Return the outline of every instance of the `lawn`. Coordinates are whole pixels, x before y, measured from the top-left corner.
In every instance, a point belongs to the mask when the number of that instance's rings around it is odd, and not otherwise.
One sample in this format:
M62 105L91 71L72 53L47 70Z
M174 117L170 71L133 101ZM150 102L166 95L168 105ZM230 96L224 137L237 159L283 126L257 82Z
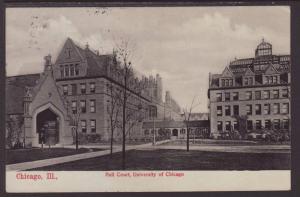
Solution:
M166 150L133 150L126 152L126 170L286 170L290 169L290 154L282 153L237 153L215 152L193 151L187 152L183 150ZM117 170L121 170L121 153L115 153L111 159L109 155L100 157L82 160L34 169L32 170L52 170L63 171L61 170L70 171L72 170L77 171L98 171Z
M93 149L81 148L76 151L75 149L65 148L43 148L45 149L37 148L32 148L30 149L26 149L6 150L6 164L11 164L25 162L39 160L46 159L71 155L89 152L92 151L98 151L102 149Z
M229 146L240 146L259 145L282 145L282 144L286 145L290 145L290 142L276 143L259 141L241 140L229 140L203 139L194 139L196 140L190 139L190 145L192 146L207 145L216 146L214 145ZM175 145L179 145L186 146L186 139L180 139L172 141L160 145L160 146Z

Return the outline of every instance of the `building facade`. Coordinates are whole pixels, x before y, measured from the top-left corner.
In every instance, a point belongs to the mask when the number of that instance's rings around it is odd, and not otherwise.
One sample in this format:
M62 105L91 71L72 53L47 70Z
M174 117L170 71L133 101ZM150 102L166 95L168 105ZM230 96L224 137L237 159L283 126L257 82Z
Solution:
M186 122L187 121L173 120L151 121L147 121L143 122L143 126L142 126L144 134L146 139L149 139L150 142L154 136L154 134L157 139L186 139L187 137L187 126L188 126L190 133L190 138L193 139L191 138L199 139L208 138L210 134L209 124L209 120L205 120L193 120Z
M221 74L209 74L209 86L208 93L209 101L210 121L211 135L216 138L222 134L234 131L240 132L243 130L248 133L260 133L263 131L290 131L290 81L291 83L290 72L291 66L290 59L290 55L272 55L272 44L262 41L255 50L255 57L243 59L235 59L225 68Z
M72 39L68 38L64 44L55 62L52 63L50 54L45 59L44 72L36 74L7 77L6 94L7 107L6 111L7 119L12 121L17 116L21 117L22 131L22 142L28 146L38 146L45 141L53 145L64 145L74 143L74 132L77 131L82 134L94 136L101 139L101 141L108 141L111 137L112 126L115 128L113 139L121 139L121 124L122 112L120 104L122 93L125 89L123 81L123 75L124 71L115 51L111 54L105 55L101 55L96 51L91 50L87 44L84 48L74 43ZM162 98L162 78L158 75L155 77L146 77L138 78L133 72L128 79L126 86L127 98L126 115L128 124L127 127L129 138L143 138L144 134L142 131L142 122L149 119L149 106L154 106L161 111L157 114L157 118L163 119L164 102ZM169 110L173 111L172 106L168 106ZM12 129L7 126L7 130ZM19 93L15 94L16 89Z

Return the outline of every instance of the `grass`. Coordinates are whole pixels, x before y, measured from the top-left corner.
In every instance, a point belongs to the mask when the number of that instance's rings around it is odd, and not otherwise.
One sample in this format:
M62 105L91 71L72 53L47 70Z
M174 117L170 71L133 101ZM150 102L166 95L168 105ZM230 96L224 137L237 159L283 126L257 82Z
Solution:
M6 150L6 164L11 164L25 162L39 160L52 158L65 156L77 154L84 153L92 151L97 151L102 149L94 149L80 148L76 151L75 149L61 148L43 148L45 149L37 148L32 148L30 149L26 149Z
M290 154L282 153L235 153L217 152L191 151L187 152L183 150L164 150L133 150L126 152L126 170L286 170L290 169ZM79 171L94 171L121 170L121 153L114 153L111 159L109 155L100 157L82 160L34 169L32 170L43 170L72 171L70 170Z
M242 146L261 145L290 145L290 142L278 143L267 142L259 141L241 140L229 140L203 139L195 139L195 141L192 139L190 139L190 144L191 146L196 145L194 146L205 145L210 145L215 146L213 145L230 146ZM174 145L181 145L186 146L186 139L179 139L177 140L168 142L161 145L161 146Z

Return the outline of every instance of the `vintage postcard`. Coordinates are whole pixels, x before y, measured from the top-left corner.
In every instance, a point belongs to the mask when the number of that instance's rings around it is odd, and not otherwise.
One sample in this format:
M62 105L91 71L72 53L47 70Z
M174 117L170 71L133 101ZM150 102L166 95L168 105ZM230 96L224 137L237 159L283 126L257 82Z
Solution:
M6 191L10 193L81 192L223 191L275 191L291 189L291 96L290 6L244 6L124 7L96 7L6 7L6 14L6 145Z

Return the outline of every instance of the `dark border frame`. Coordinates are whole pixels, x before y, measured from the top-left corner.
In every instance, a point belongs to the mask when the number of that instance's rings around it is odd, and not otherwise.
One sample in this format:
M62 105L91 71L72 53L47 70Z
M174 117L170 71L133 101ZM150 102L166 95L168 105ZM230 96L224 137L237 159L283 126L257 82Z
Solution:
M5 106L5 64L5 7L61 7L79 7L83 6L88 7L96 6L117 7L121 6L130 7L140 7L149 6L153 7L174 6L266 6L287 5L291 6L291 57L292 67L291 78L292 82L291 87L291 107L292 128L300 128L300 121L297 122L297 113L299 116L300 106L300 93L299 89L300 85L300 77L296 77L300 72L300 44L300 37L296 35L300 35L300 2L292 1L258 1L242 0L233 2L216 0L211 1L207 0L201 1L197 1L193 0L188 2L178 1L144 1L140 2L136 1L125 2L112 0L113 1L105 1L89 0L87 3L82 0L61 1L57 0L32 0L28 2L21 0L0 0L0 96L1 94L0 103L0 140L0 181L1 185L0 190L0 196L21 196L25 197L34 196L61 196L65 197L90 196L149 196L153 195L158 196L168 195L181 196L206 196L210 197L225 196L250 196L263 197L267 196L278 197L289 196L296 197L300 190L299 184L300 178L299 163L300 165L300 143L297 142L300 137L300 133L294 129L292 140L292 160L291 183L291 191L267 191L219 192L166 192L162 193L158 192L146 193L137 192L111 193L112 192L106 193L102 192L96 193L5 193L5 186Z

